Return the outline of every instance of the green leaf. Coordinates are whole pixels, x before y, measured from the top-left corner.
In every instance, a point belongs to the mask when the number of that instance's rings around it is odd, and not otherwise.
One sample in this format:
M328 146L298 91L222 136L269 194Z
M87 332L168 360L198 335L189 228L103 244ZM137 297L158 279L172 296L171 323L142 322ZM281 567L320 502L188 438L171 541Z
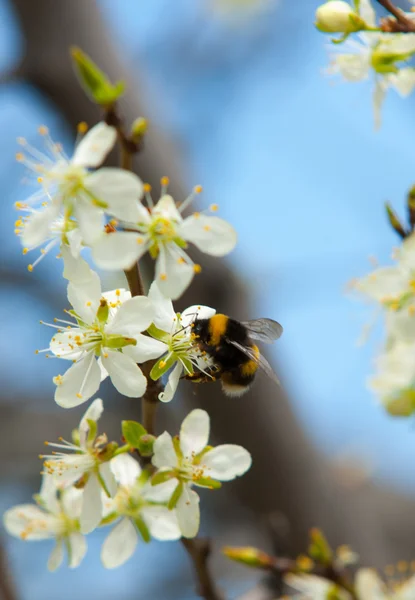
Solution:
M176 506L179 499L183 491L183 486L184 488L182 481L179 481L179 482L174 491L169 501L167 506L169 510L173 510Z
M147 543L151 541L151 538L149 530L142 517L138 516L134 518L135 525L136 523L137 528L140 533L143 540L143 541Z
M175 477L176 476L174 470L167 468L169 469L162 469L156 472L151 478L151 485L154 486L165 482Z
M88 96L99 105L108 107L113 105L118 98L122 95L125 89L125 84L122 82L117 82L114 86L110 81L106 74L92 61L92 59L79 48L75 46L71 48L71 54L75 70L81 85Z
M95 439L97 433L97 429L98 427L97 422L91 419L87 419L87 421L89 428L87 439L87 443L91 444Z
M169 339L170 335L162 330L158 329L154 324L151 324L149 328L147 329L147 333L152 337L160 341L167 343Z
M389 223L395 231L401 238L406 238L407 234L403 226L398 217L392 208L389 204L390 203L386 203L385 206Z
M310 537L311 539L309 549L309 554L311 558L312 558L321 564L328 566L330 565L333 559L332 551L323 533L317 528L313 528L310 532Z
M134 421L124 420L122 423L122 434L124 438L129 445L134 448L138 448L142 436L147 434L147 432L143 426L139 423Z

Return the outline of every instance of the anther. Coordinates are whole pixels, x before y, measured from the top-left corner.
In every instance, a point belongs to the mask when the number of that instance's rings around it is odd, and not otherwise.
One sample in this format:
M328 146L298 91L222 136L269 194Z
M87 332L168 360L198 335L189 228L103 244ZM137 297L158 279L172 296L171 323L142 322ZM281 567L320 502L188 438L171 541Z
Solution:
M168 280L167 279L167 274L165 273L161 273L160 276L159 276L162 281Z
M198 212L196 212L193 214L194 218L198 218L200 217L200 213Z
M21 227L23 225L23 221L20 219L19 219L15 221L15 227Z
M218 211L219 207L219 205L217 204L211 204L210 207L209 207L212 212L214 212Z
M38 183L42 183L43 181L43 177L39 176L38 178L37 176L37 181Z
M198 185L194 187L194 192L198 194L202 192L203 190L202 186L200 185Z
M24 160L24 156L23 153L19 152L17 153L16 153L15 157L17 162L22 162Z
M92 301L87 301L86 304L86 306L90 307L92 303L90 302Z
M139 245L143 244L143 238L139 237L137 237L136 241Z
M77 398L81 399L82 398L82 394L78 393L76 394Z
M49 131L47 127L43 125L38 128L38 133L43 136L48 134Z
M23 255L26 255L29 250L28 248L24 248L22 251Z
M198 264L194 264L193 267L194 272L197 274L201 272L202 270L202 269L201 265Z
M166 366L166 362L162 360L161 360L159 364L161 368L164 368Z
M28 271L31 272L33 271L33 265L31 264L30 263L27 267Z
M168 186L169 184L169 178L167 176L163 176L161 179L161 185L164 186Z
M149 183L145 183L143 186L144 192L148 192L147 193L151 192L152 188L152 187Z
M209 225L206 225L202 228L206 231L210 231L210 229L211 229Z
M81 121L83 122L78 123L77 128L78 133L83 134L85 134L88 129L88 125L85 121Z

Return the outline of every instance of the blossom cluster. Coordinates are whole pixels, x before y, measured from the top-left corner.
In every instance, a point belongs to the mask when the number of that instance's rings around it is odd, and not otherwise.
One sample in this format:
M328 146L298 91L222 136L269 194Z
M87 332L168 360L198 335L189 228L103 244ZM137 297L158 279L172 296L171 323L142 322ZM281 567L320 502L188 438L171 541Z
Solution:
M67 410L90 401L108 377L120 395L139 398L144 396L150 381L165 381L153 401L171 402L183 376L209 375L214 365L211 357L196 343L192 328L196 319L207 319L215 315L215 309L204 305L191 306L178 314L171 302L180 297L200 270L187 253L189 243L211 256L220 257L229 253L236 245L236 234L232 226L216 215L218 205L211 205L207 212L184 213L202 189L199 185L183 202L177 204L168 192L169 179L162 176L160 199L153 201L150 186L133 173L123 169L103 167L103 163L117 140L116 128L102 121L89 131L84 123L80 124L77 144L72 157L68 157L61 146L53 141L46 127L38 128L45 147L42 152L21 138L16 158L34 174L37 190L27 199L15 204L20 214L14 227L23 245L23 254L40 249L38 256L28 267L30 272L54 248L62 259L69 306L52 323L40 322L54 330L48 347L35 352L60 359L56 364L67 365L54 378L56 403ZM70 441L46 442L49 454L41 454L43 479L39 494L34 496L35 503L12 507L4 514L4 526L9 533L24 540L54 539L56 543L48 561L48 569L55 570L62 564L66 548L69 568L78 567L87 551L86 535L101 527L111 527L102 547L101 560L106 568L118 567L131 557L139 540L148 542L152 539L165 541L197 536L200 521L199 496L194 488L218 489L225 482L244 474L251 466L251 455L243 447L231 444L209 446L210 419L207 411L195 409L184 419L177 437L165 432L155 437L136 421L122 421L121 441L109 440L106 434L98 432L98 422L104 410L103 402L99 397L89 405ZM86 260L85 248L97 268L130 271L146 253L155 261L155 274L147 295L134 296L125 288L103 291L99 275Z
M376 313L381 314L386 332L386 339L382 350L376 361L376 368L377 372L369 381L370 387L377 393L388 412L394 415L409 416L415 411L415 235L413 234L404 240L400 248L394 252L394 264L390 266L377 268L367 275L352 282L353 289L376 305Z
M354 0L353 5L343 0L330 0L317 8L315 25L322 33L340 34L341 37L333 39L329 50L330 64L325 73L331 75L339 75L348 82L373 81L373 99L375 126L379 127L381 123L381 110L384 99L389 89L394 89L404 98L413 91L415 84L415 69L410 65L410 61L415 54L415 32L394 32L387 23L377 22L375 12L370 0ZM401 14L410 24L413 20L415 31L415 14L410 12Z

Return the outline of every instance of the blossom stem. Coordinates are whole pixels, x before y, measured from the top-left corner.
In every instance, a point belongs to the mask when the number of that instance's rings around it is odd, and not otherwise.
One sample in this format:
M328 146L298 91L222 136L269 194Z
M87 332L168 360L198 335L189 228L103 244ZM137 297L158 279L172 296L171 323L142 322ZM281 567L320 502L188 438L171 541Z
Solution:
M391 0L377 0L379 4L383 6L386 10L396 18L397 23L395 29L395 24L391 24L390 19L387 24L388 26L388 32L391 27L391 31L408 32L415 32L415 22L407 17L403 11L399 8L395 6Z
M224 600L224 596L216 587L212 577L208 568L208 559L211 550L209 538L198 538L190 539L182 538L181 540L182 544L191 558L193 563L196 576L198 580L198 592L200 596L206 600Z
M17 600L17 593L14 585L12 581L10 569L9 567L5 550L2 544L0 544L0 597L4 600Z

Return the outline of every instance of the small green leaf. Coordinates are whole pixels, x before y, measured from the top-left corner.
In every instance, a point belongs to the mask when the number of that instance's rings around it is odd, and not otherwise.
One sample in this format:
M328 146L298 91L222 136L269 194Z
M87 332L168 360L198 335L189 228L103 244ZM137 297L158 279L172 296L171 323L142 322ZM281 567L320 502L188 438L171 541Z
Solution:
M97 317L100 322L101 323L105 323L108 319L109 311L109 307L107 301L103 298L101 298L100 305L97 312Z
M122 423L122 434L127 443L133 448L138 448L142 436L147 434L147 432L143 426L139 423L134 421L124 420Z
M113 105L116 100L122 95L125 89L125 84L122 82L117 82L114 86L110 81L106 74L93 62L91 58L87 55L78 47L71 47L71 54L76 73L83 89L90 98L99 105L108 107Z
M258 568L269 568L272 564L274 559L269 555L262 551L254 547L233 547L227 546L222 549L223 554L230 559L248 566Z
M398 217L392 208L387 202L385 205L388 219L390 224L395 231L401 238L406 238L407 234L403 226Z
M321 564L328 566L330 565L333 559L333 554L331 549L322 531L317 528L313 528L310 532L310 539L309 554L311 558L312 558Z
M204 478L201 478L194 482L199 486L201 487L205 487L211 489L220 489L222 486L221 482L208 477Z
M162 377L171 367L175 364L176 360L175 356L172 354L166 360L166 356L159 359L153 367L150 372L150 378L155 381Z
M143 540L143 541L147 543L151 541L151 538L149 530L146 524L141 516L138 516L134 518L135 525L136 523L137 528L140 533Z
M156 436L149 434L145 434L140 437L139 442L137 448L141 456L146 457L152 456L154 443L156 440Z
M175 477L176 476L174 470L170 469L162 469L158 471L151 477L151 485L154 486L165 482Z
M179 499L183 491L183 486L184 488L182 481L179 481L169 501L167 506L169 510L173 510L176 506Z
M94 441L97 433L97 429L98 427L97 422L91 419L87 419L87 424L88 422L89 429L87 437L87 443L90 444Z
M144 136L147 131L148 127L148 122L144 117L140 117L135 119L131 127L131 136L133 141L137 142L141 140Z
M154 324L151 324L149 328L147 329L147 333L152 337L160 341L167 343L169 339L170 335L162 330L158 329Z

